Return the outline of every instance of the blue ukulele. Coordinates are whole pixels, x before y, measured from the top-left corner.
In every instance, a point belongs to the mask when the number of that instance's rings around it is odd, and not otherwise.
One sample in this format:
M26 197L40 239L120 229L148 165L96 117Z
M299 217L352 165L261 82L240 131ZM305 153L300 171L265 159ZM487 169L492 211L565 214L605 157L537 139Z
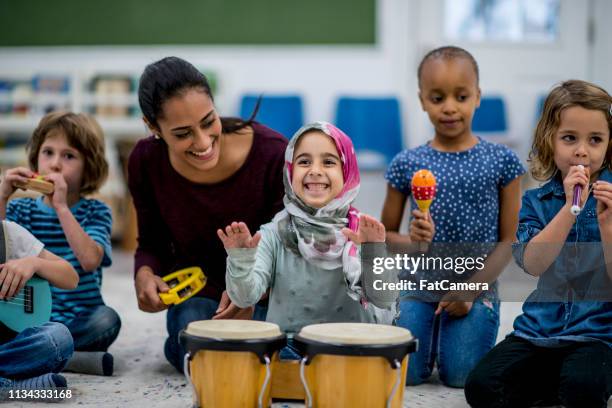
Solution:
M36 277L32 277L21 290L10 299L0 300L0 321L9 328L14 331L19 332L27 328L41 325L49 320L51 315L52 303L51 290L48 282L42 278Z

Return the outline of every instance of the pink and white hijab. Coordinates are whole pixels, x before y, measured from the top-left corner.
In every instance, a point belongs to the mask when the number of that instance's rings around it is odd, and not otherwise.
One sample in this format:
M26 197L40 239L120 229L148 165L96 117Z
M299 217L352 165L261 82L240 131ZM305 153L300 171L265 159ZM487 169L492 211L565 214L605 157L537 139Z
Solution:
M357 232L359 220L359 212L351 205L358 193L360 185L360 178L355 151L351 140L346 134L332 124L325 122L315 122L304 126L297 131L289 142L285 155L284 178L285 193L284 200L285 209L277 214L273 220L283 244L286 248L303 257L306 261L323 269L330 270L342 267L348 287L347 293L355 300L362 299L362 289L359 285L361 273L361 265L356 245L345 237L340 230L346 227ZM294 192L292 186L293 155L296 144L301 136L312 130L320 130L333 140L342 162L344 185L338 196L319 209L308 206Z

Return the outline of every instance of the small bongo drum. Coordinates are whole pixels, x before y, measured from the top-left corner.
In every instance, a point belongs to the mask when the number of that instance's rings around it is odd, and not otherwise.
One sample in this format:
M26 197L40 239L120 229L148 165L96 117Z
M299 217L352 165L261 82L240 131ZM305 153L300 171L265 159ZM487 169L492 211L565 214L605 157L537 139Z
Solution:
M187 350L184 362L185 375L193 390L194 406L203 408L218 407L268 407L271 401L270 392L270 380L272 373L271 363L274 359L274 355L286 344L285 336L276 324L249 320L204 320L190 323L186 330L182 330L179 335L179 341Z
M304 357L301 361L300 374L306 394L306 407L335 407L385 407L401 408L409 354L416 350L417 342L408 330L393 326L361 323L329 323L305 326L294 339L294 344Z

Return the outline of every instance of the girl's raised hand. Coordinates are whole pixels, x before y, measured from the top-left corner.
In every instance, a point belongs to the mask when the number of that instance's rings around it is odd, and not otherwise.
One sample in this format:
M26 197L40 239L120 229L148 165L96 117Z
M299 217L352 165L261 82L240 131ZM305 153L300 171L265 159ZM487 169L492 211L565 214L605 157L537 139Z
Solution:
M604 181L597 181L593 187L593 194L597 202L597 215L600 226L604 226L612 229L612 184Z
M23 167L18 167L6 170L2 176L2 180L0 184L0 200L5 201L11 196L18 187L16 186L21 183L22 184L27 182L31 178L35 176L34 172L27 168Z
M410 238L412 242L431 242L435 234L435 226L429 212L424 213L417 209L412 211L413 218L410 224L409 232Z
M379 221L372 217L361 213L359 220L359 224L357 232L355 232L348 228L343 228L342 233L351 241L358 245L365 242L385 242L386 236L385 226Z
M261 235L259 231L252 237L247 226L244 222L233 222L225 228L225 233L222 229L218 229L217 233L220 239L223 243L226 249L235 248L256 248L261 238Z

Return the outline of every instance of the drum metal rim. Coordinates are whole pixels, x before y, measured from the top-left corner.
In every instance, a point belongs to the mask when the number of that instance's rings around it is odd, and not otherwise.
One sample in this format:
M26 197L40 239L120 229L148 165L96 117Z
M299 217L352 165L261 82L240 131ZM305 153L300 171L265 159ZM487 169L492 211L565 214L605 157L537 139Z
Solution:
M194 357L198 351L203 351L207 350L214 351L239 352L252 352L257 356L262 364L265 364L265 356L271 357L276 352L286 346L286 335L282 334L278 336L258 339L227 339L195 336L188 333L183 329L179 334L179 343L184 346Z
M380 357L385 358L394 369L394 361L402 361L405 356L416 351L418 346L418 342L415 338L401 343L371 344L366 344L362 345L356 344L345 344L330 342L322 342L302 337L298 334L293 338L293 342L296 347L307 360L305 365L309 365L316 355L321 354L347 356Z

